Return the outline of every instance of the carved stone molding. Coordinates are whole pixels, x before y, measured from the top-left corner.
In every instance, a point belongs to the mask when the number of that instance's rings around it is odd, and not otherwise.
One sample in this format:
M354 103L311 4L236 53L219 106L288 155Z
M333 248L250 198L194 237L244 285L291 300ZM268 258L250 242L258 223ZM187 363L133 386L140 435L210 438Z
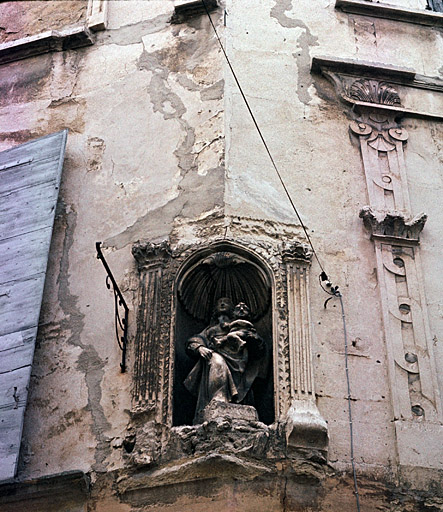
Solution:
M391 115L383 113L368 111L360 121L351 122L350 127L351 132L358 138L360 146L366 180L369 202L372 208L384 211L394 210L406 212L410 211L410 204L409 193L407 185L406 168L404 160L404 145L408 138L408 132L396 123Z
M61 30L48 30L44 32L9 42L0 44L0 65L5 64L23 59L50 52L57 52L89 46L95 44L95 35L86 25L66 27Z
M364 79L358 79L351 84L348 90L348 94L349 98L359 101L369 103L374 103L384 105L401 105L401 101L397 91L393 86L383 81Z
M441 461L433 448L441 443L438 439L441 430L442 410L436 374L433 343L428 322L419 247L419 238L427 218L425 214L412 216L404 154L408 132L399 125L399 118L406 115L434 120L443 118L443 111L437 111L439 102L436 95L443 93L443 80L418 75L409 69L402 69L377 63L315 57L312 64L312 73L320 73L331 81L342 100L353 105L352 111L360 117L350 124L351 133L358 139L366 182L369 206L361 210L360 215L374 242L377 265L377 275L381 299L389 381L399 464L441 468ZM427 437L427 452L424 456L414 449L414 440L418 432ZM377 8L368 2L363 2L370 8ZM415 110L418 104L423 110Z
M437 440L437 426L442 418L442 414L433 352L434 348L427 317L427 306L424 292L419 250L419 238L427 219L424 213L412 217L407 182L406 169L403 152L408 136L407 132L395 122L393 116L384 112L368 109L359 121L351 123L350 130L359 140L370 205L360 210L360 215L374 242L377 264L377 273L381 297L390 386L399 460L399 464L424 464L410 442L419 426L428 438L431 447ZM426 465L435 466L439 464L438 458L429 454Z
M263 269L255 273L257 279L266 268L267 275L263 277L272 293L269 306L272 310L272 331L275 421L287 426L285 432L288 444L294 448L308 448L327 451L327 426L316 409L311 348L311 336L309 302L309 269L311 254L307 246L294 241L284 243L259 241L251 239L233 239L226 238L189 245L172 245L167 242L157 244L137 242L132 251L137 262L140 278L137 314L137 331L134 346L134 378L133 397L134 407L143 413L145 419L137 437L153 437L150 447L140 453L135 448L133 458L155 460L164 456L162 447L172 431L173 363L175 355L175 327L177 306L180 295L180 280L186 272L196 272L200 266L217 271L225 265L233 263L240 269L245 265L257 265Z
M396 67L383 63L318 56L313 58L311 68L312 74L321 74L332 83L339 98L348 105L352 105L355 112L364 113L370 108L373 112L377 111L391 114L394 119L406 116L424 118L435 120L443 120L442 102L438 98L443 92L443 79L420 75L410 68L404 68ZM365 0L364 4L373 5Z
M430 27L439 27L443 26L443 15L438 12L434 12L424 9L412 9L401 6L393 5L388 1L384 2L370 2L367 0L336 0L336 8L348 13L355 14L372 16L373 17L383 18L410 23L413 23ZM433 10L439 11L438 7Z
M427 215L422 213L409 220L407 220L404 214L400 212L374 212L371 207L365 207L360 212L360 218L362 218L366 228L370 231L372 238L388 241L401 245L418 245L420 234L427 220Z

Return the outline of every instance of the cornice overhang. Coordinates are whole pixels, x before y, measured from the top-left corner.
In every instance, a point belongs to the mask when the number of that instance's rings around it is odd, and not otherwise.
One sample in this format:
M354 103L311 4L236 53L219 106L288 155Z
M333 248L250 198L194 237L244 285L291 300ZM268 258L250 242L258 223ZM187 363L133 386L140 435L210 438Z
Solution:
M381 110L392 114L396 117L412 117L429 119L439 121L443 120L443 79L421 75L410 68L398 67L383 63L359 60L320 56L312 58L311 73L324 76L332 83L341 100L352 106L354 110ZM379 89L379 93L372 94L369 98L364 95L353 94L352 89L359 83L364 85L365 80L371 86ZM391 92L399 98L395 101L386 101L386 97L381 93L391 87Z
M347 13L364 15L381 18L410 23L423 25L431 27L443 27L443 14L423 9L424 10L413 9L392 5L388 3L372 2L365 0L336 0L335 8Z

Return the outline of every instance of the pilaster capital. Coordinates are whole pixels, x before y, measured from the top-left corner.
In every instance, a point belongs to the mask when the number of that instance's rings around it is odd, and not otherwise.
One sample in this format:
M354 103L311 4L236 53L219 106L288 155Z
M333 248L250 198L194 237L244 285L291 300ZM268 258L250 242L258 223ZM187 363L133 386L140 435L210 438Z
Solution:
M138 264L139 269L151 266L164 264L165 261L171 257L172 253L169 241L165 240L159 243L155 243L138 241L132 247L132 253Z
M361 210L359 215L363 220L365 226L371 234L373 239L383 240L401 245L418 245L420 234L427 220L427 214L421 213L413 218L408 220L402 212L392 211L379 212L375 211L370 207L366 206Z
M279 247L279 251L283 262L285 263L295 261L300 261L310 265L312 257L312 251L308 245L298 242L283 242Z

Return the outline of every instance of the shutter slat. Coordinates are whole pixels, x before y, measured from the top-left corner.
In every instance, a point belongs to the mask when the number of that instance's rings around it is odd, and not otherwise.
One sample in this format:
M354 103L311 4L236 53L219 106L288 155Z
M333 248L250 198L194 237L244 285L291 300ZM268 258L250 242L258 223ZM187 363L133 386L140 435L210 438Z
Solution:
M47 265L67 134L62 131L0 153L0 461L0 481L12 479L16 472L26 403Z

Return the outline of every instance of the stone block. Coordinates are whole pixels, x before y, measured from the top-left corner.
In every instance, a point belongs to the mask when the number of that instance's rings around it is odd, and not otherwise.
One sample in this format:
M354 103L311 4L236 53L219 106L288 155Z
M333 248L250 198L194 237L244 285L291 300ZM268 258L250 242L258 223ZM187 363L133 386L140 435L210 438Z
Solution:
M258 421L258 417L256 409L254 407L245 405L213 401L201 412L201 422L212 421L217 418L224 417L234 420L253 421Z

